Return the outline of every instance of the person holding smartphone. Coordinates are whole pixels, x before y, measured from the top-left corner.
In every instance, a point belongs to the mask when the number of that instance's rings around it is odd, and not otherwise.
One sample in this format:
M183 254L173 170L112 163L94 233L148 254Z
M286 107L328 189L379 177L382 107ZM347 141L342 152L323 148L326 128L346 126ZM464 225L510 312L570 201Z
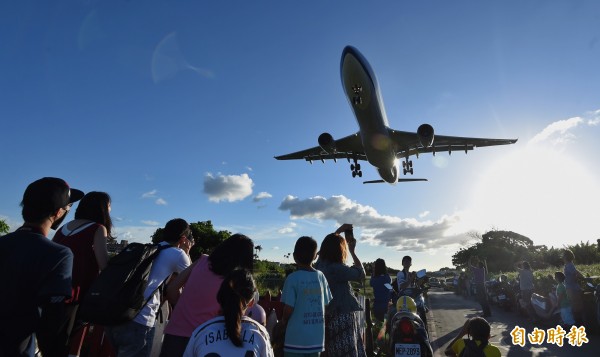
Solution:
M316 269L320 270L326 277L332 295L332 299L325 309L325 352L328 357L343 356L366 356L365 348L361 335L357 312L363 310L353 293L350 281L361 282L365 277L365 270L355 253L356 243L353 233L353 228L351 224L343 224L333 233L326 236L321 245L319 259L315 265ZM354 264L350 267L344 263L349 252Z

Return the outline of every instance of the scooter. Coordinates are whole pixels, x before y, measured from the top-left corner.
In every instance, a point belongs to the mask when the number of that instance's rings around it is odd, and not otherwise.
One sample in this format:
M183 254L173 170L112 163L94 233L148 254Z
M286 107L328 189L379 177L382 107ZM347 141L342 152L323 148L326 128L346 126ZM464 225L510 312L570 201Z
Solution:
M414 356L433 357L433 350L427 332L425 328L426 324L417 314L406 311L400 311L395 313L391 320L389 334L388 355L397 357Z
M496 302L498 306L503 308L506 310L510 310L513 304L513 297L514 299L513 293L508 283L508 279L506 275L501 275L498 279L498 283L496 289Z
M510 289L514 298L513 301L513 306L515 310L519 316L528 316L527 307L528 309L527 302L523 298L521 294L520 288L520 284L518 279L517 279L510 282Z
M547 297L545 297L535 293L532 294L531 299L531 311L535 314L535 318L541 321L546 322L548 325L555 326L562 323L558 306L557 298L554 292L550 292Z
M398 295L403 295L410 296L416 302L418 314L420 318L424 323L424 328L427 329L427 313L429 309L426 303L424 295L425 295L430 287L427 282L428 278L426 275L426 270L424 269L416 272L416 279L415 286L410 286L402 290Z

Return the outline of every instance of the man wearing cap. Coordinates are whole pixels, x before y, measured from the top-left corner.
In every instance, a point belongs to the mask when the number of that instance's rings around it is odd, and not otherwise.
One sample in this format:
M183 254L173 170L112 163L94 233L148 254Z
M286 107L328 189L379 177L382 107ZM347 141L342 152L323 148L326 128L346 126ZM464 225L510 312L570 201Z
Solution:
M64 319L64 298L72 296L71 280L73 256L69 248L51 242L47 237L50 230L59 227L71 208L72 203L79 200L84 196L82 191L70 188L64 180L57 178L45 177L30 184L25 191L21 204L24 224L14 232L0 237L0 281L3 287L0 296L0 356L35 356L35 339L43 356L54 356L61 355L65 346L65 336L57 336L56 332Z

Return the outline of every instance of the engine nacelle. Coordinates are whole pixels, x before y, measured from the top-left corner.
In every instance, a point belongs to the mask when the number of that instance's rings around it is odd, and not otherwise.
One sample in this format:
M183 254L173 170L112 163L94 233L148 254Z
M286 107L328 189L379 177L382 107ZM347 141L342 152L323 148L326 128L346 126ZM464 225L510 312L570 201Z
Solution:
M423 124L418 127L417 132L418 137L421 145L423 147L429 147L433 144L434 140L434 130L432 126L428 124Z
M318 143L321 148L325 151L330 154L332 154L336 152L335 141L330 133L322 133L318 138Z

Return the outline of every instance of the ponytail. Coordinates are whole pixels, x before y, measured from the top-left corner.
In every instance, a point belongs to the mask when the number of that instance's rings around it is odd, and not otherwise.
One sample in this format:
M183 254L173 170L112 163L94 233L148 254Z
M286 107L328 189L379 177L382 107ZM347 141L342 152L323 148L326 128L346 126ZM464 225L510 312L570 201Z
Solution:
M255 288L255 283L251 273L248 270L239 270L235 270L228 274L223 281L217 294L217 300L220 304L223 315L225 319L225 326L229 338L235 346L242 347L241 330L241 322L243 314L248 304L253 299Z

